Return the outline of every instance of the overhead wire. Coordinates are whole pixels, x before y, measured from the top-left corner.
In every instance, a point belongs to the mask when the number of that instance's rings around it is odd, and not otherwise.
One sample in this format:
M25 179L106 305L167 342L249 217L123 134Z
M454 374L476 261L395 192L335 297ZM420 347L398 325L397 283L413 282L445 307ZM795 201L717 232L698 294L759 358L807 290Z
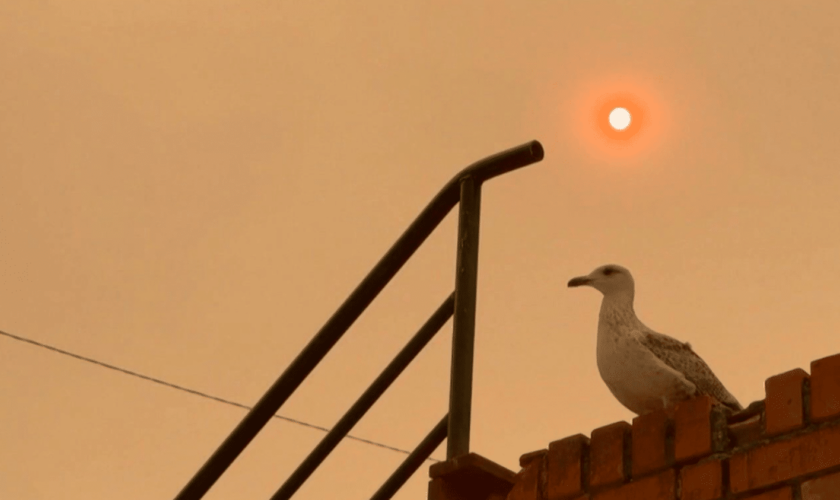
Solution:
M0 330L1 335L64 355L148 381L218 402L250 411L252 407L212 395L139 373L77 354L31 339ZM404 454L410 454L410 451L348 434L346 438ZM302 426L329 433L330 429L299 420L275 414L272 417ZM440 462L440 460L429 457L426 461Z

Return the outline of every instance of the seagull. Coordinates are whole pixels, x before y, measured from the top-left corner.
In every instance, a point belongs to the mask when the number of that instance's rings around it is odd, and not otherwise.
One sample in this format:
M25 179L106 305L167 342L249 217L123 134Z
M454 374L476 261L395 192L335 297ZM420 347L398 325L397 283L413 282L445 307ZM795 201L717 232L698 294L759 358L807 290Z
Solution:
M605 384L620 403L637 415L641 415L662 409L672 411L676 403L700 395L707 395L733 412L742 410L742 406L722 384L703 360L694 352L689 344L651 330L638 319L633 309L634 291L634 280L628 269L613 263L596 268L589 275L572 278L567 287L591 286L603 294L598 324L596 353L598 369Z

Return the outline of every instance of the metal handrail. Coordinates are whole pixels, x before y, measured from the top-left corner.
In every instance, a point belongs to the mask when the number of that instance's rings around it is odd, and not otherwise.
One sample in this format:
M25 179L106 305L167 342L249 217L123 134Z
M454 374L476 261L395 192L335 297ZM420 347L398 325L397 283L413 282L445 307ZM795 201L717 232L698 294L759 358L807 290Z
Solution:
M544 152L539 141L532 141L483 159L465 168L450 180L425 208L257 403L178 494L174 500L198 500L205 494L310 373L457 203L461 201L458 237L458 251L454 308L452 370L450 386L450 408L447 427L448 437L447 459L469 452L469 429L476 288L480 189L483 181L543 160Z
M451 317L454 310L454 292L441 305L363 394L334 426L273 496L272 500L289 499L371 407Z
M370 500L389 500L441 443L447 437L448 429L449 415L447 414L441 420L409 455L371 498Z

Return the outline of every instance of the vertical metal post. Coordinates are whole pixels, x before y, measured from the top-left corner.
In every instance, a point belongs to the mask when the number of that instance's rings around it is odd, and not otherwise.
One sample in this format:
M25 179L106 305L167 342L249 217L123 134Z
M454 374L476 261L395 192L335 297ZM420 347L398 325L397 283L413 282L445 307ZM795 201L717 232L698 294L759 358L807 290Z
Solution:
M481 184L472 176L467 176L461 180L456 271L455 302L451 375L450 380L450 402L447 450L447 460L469 453L470 425L476 302Z

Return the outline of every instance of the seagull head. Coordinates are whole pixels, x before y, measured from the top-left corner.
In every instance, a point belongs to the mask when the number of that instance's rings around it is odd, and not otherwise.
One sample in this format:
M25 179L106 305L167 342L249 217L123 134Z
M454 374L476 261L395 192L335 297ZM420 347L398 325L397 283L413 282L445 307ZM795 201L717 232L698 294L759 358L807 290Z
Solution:
M600 291L605 297L610 296L629 293L632 296L634 292L634 280L628 269L618 265L612 264L608 264L599 267L586 276L575 277L568 282L568 287L590 286Z

